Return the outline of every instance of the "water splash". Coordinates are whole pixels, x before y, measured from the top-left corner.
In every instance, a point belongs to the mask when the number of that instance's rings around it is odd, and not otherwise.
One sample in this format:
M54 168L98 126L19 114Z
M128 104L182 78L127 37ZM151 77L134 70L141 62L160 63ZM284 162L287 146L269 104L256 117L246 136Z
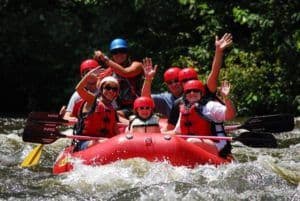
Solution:
M275 173L290 183L296 185L300 186L300 164L298 161L298 163L293 161L285 162L286 163L281 162L281 164L277 163L275 159L270 157L264 157L260 159L261 163L267 168L268 168Z

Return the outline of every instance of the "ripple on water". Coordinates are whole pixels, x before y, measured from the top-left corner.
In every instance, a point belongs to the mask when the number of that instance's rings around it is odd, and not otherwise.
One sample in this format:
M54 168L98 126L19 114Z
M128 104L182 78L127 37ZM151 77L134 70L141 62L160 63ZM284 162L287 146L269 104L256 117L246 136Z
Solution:
M97 167L85 166L79 163L75 171L68 174L55 176L51 173L52 165L58 154L66 145L70 144L70 140L60 139L53 144L44 146L40 164L36 167L25 169L18 166L24 158L36 145L22 142L20 135L24 121L11 121L6 119L0 122L0 162L0 191L1 199L6 200L107 200L187 200L286 200L299 201L300 186L289 182L263 163L268 155L278 167L298 172L300 158L299 149L300 143L294 140L299 138L299 131L295 131L287 133L276 134L276 138L287 143L288 145L274 149L253 148L234 143L233 152L237 162L217 167L209 165L200 166L193 169L182 167L174 167L166 163L150 163L142 159L136 159L124 161L119 161L113 164Z

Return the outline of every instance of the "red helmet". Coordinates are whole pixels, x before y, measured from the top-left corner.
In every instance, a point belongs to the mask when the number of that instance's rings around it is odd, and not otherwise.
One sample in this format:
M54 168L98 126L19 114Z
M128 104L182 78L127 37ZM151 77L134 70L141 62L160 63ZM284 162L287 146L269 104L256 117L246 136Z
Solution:
M184 93L189 90L200 90L203 96L205 92L205 88L203 84L200 80L190 80L188 81L184 84Z
M198 75L194 68L188 67L190 68L185 68L180 71L178 75L178 78L180 82L183 82L185 80L198 80Z
M178 75L181 70L179 67L173 66L175 67L170 67L169 69L165 71L164 76L164 81L167 82L173 80L178 79Z
M135 99L134 104L134 110L135 110L140 107L149 107L153 109L155 106L153 99L149 97L141 96L143 97L139 97Z
M86 60L85 60L81 63L80 68L80 74L81 74L86 70L90 70L95 68L99 66L99 64L96 60L92 59L88 59Z

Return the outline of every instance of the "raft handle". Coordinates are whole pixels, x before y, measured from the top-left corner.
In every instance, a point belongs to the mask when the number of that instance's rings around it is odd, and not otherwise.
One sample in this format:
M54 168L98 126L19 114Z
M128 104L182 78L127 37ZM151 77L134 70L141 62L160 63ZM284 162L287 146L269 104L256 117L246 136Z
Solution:
M125 135L127 136L126 137L128 140L133 139L133 135L129 133Z

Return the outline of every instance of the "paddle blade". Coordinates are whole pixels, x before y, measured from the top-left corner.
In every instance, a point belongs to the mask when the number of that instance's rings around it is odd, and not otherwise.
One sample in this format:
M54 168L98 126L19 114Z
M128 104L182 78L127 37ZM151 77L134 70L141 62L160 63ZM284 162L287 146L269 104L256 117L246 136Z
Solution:
M36 146L25 158L21 164L21 167L28 167L36 165L39 163L42 151L43 145L44 144L39 144L41 145Z
M28 119L27 120L32 122L48 124L56 124L58 125L67 124L70 123L66 120L62 119L62 118L59 114L55 113L41 112L32 112L28 115Z
M242 143L247 146L252 147L258 148L262 147L271 148L276 148L277 146L277 141L275 137L271 134L267 133L263 133L247 132L243 132L237 137L233 138L233 140L238 141Z
M288 131L290 131L294 129L294 116L290 114L278 114L274 115L260 116L249 118L240 128L242 128L253 131L269 132L274 133L278 133Z
M57 127L50 126L46 126L35 124L27 124L23 132L22 138L24 142L38 143L43 144L49 144L55 142L61 135L57 129L55 128Z

